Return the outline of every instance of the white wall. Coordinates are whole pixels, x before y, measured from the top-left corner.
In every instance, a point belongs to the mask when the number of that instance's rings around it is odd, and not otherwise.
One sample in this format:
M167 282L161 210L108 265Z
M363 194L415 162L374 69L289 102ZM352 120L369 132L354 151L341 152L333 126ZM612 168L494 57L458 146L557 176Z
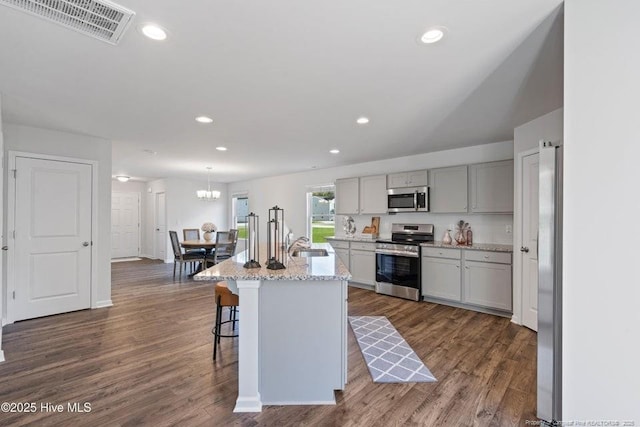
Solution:
M543 139L554 142L563 140L563 109L560 108L537 118L514 129L514 158L518 154L525 151L538 148L539 140Z
M110 263L111 205L111 142L103 139L87 136L20 125L4 123L4 155L6 160L8 151L18 151L91 160L98 161L98 202L97 257L97 270L98 278L96 302L100 305L110 304L111 298L111 267ZM7 178L5 169L3 191L6 199L6 186ZM3 223L3 230L6 235L6 219ZM6 218L6 203L4 209L4 218ZM6 281L2 291L6 292Z
M147 191L146 203L149 208L146 213L145 236L143 243L144 253L153 256L155 252L154 239L156 238L154 230L155 218L155 199L157 193L164 192L166 199L167 231L173 230L178 233L180 240L182 240L182 228L200 228L204 222L212 222L217 225L219 230L228 230L227 214L228 210L228 184L212 183L211 188L221 192L220 199L213 201L204 201L196 198L196 191L207 188L207 182L193 181L180 179L168 178L147 183L147 190L151 187L151 192ZM166 239L167 249L165 262L173 262L173 252L171 248L170 241L167 234Z
M306 195L307 187L332 183L339 178L373 175L404 171L501 160L513 158L513 143L509 141L496 143L385 160L284 175L229 184L229 194L246 191L249 195L249 210L259 214L261 234L265 233L268 210L276 204L285 210L286 223L297 236L306 234ZM447 227L461 219L468 221L474 231L474 241L512 244L512 234L506 233L506 226L513 226L513 215L461 214L452 215L446 214L417 213L413 214L381 215L381 235L389 235L392 222L407 222L434 223L436 232L436 239L440 240ZM371 215L354 217L359 232L371 222ZM343 234L341 223L342 217L336 216L336 234Z
M5 251L2 251L0 266L0 279L4 285L0 287L0 362L4 361L4 353L2 349L2 331L1 320L4 319L4 298L5 290L4 292L5 274L6 268L4 268L6 261L6 255ZM4 164L4 157L5 159L3 148L4 144L3 139L3 134L2 127L3 129L2 116L2 97L0 93L0 153L2 153L2 159L0 159L0 168L3 172L0 172L0 187L2 187L4 181L3 176L5 167ZM5 201L4 192L0 192L0 225L4 219L3 212ZM5 235L3 231L0 245L5 245L4 237Z
M634 420L636 426L640 421L640 365L638 361L640 314L640 280L637 274L637 265L640 258L640 232L636 222L640 215L640 197L637 190L640 179L640 131L638 109L640 94L640 66L638 26L640 3L636 0L601 1L597 0L565 0L565 8L564 209L563 335L563 420Z
M538 149L540 139L555 142L563 141L563 109L560 108L533 120L514 129L514 234L514 249L523 246L522 237L522 182L521 178L522 168L520 154L532 150ZM514 251L513 256L513 321L522 325L522 256L522 252Z

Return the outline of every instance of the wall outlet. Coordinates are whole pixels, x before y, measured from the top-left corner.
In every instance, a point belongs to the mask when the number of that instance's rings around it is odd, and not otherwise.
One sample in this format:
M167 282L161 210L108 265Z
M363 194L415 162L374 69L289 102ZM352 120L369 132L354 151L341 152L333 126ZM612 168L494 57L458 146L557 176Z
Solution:
M512 232L512 226L510 225L506 225L505 230L507 234L511 234Z

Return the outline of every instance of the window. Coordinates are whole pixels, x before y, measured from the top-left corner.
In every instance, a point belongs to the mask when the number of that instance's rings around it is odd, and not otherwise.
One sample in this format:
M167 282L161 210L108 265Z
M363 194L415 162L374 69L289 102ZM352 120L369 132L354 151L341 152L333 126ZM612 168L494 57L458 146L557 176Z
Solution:
M232 197L232 216L233 228L238 229L238 239L246 239L247 235L247 230L246 217L249 213L248 203L249 201L248 196L245 192L244 194L234 194Z
M326 242L325 236L333 236L335 233L335 185L319 186L309 187L307 191L307 219L307 235L313 243L322 243Z

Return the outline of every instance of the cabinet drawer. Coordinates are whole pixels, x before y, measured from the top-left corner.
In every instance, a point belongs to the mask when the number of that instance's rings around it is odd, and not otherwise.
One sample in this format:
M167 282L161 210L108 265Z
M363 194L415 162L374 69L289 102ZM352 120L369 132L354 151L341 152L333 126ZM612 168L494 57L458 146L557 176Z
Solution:
M349 249L349 243L348 241L330 240L330 245L335 249Z
M355 250L371 251L375 251L376 245L375 243L363 242L351 242L351 248L352 250L357 249Z
M499 252L485 251L467 250L465 254L465 259L471 261L488 262L506 264L511 264L511 253Z
M460 259L461 254L461 250L457 249L432 248L429 247L422 247L422 256L425 257L447 258L452 259Z

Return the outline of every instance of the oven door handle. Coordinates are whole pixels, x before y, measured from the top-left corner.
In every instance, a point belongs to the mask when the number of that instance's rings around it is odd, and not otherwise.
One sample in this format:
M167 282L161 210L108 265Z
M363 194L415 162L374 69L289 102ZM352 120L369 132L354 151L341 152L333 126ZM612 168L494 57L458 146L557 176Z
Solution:
M413 253L400 251L384 250L380 250L378 249L374 251L377 254L388 255L397 256L401 256L414 258L418 258L420 256L416 253Z

